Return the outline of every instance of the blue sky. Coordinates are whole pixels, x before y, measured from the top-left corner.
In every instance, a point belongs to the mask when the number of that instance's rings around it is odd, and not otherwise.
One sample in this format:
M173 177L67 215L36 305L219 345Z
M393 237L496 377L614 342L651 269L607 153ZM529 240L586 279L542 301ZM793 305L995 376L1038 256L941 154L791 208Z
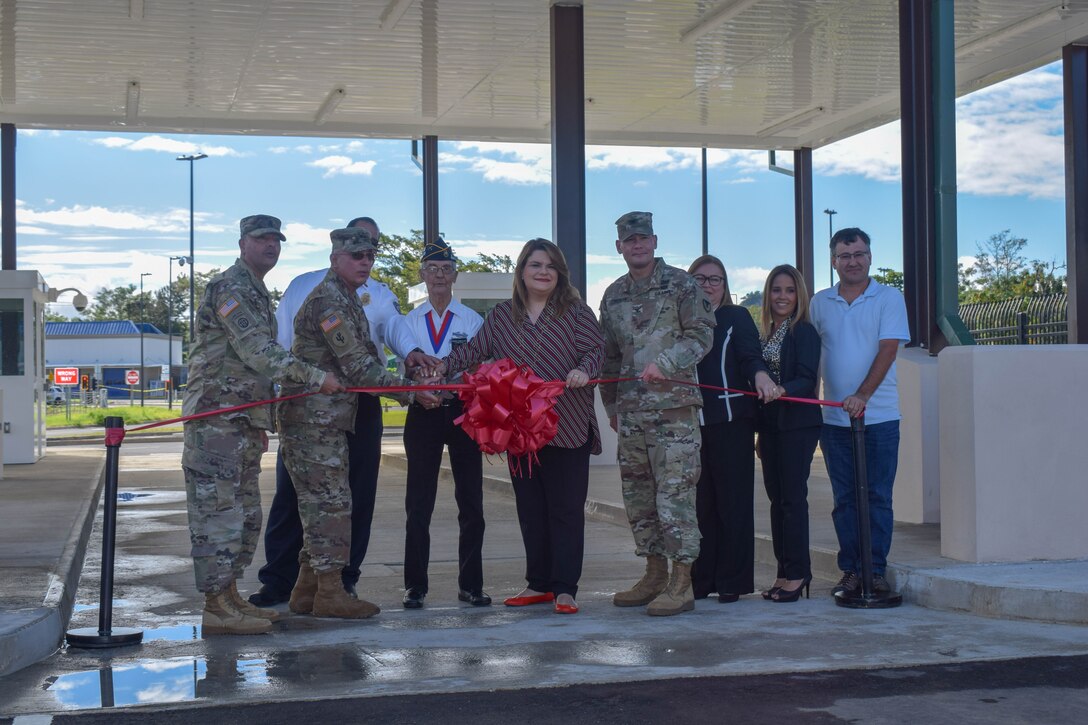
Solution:
M188 163L173 160L180 154L202 151L211 157L196 163L197 269L228 266L237 256L237 218L252 213L271 213L283 219L288 238L280 262L266 280L281 291L295 274L327 265L328 231L363 213L377 218L384 232L403 234L422 226L421 175L410 157L410 141L35 131L20 131L18 139L18 267L39 270L52 287L77 287L91 295L99 288L139 282L141 272L149 272L146 289L166 285L169 256L188 252ZM1028 256L1065 263L1065 234L1061 66L1053 64L959 99L958 112L959 251L969 263L977 242L1005 229L1028 239ZM699 149L592 147L587 149L587 235L589 299L594 306L605 286L626 270L614 247L616 217L632 209L653 211L661 255L684 268L701 250ZM463 259L482 252L515 254L526 239L551 235L550 149L548 145L440 142L440 215L442 232ZM709 152L710 250L725 260L734 293L760 288L770 267L794 259L792 179L767 169L767 152L715 150ZM874 266L902 269L899 126L896 122L814 151L817 289L828 285L825 208L835 208L834 227L861 226L873 235ZM59 304L56 312L74 314L69 305Z

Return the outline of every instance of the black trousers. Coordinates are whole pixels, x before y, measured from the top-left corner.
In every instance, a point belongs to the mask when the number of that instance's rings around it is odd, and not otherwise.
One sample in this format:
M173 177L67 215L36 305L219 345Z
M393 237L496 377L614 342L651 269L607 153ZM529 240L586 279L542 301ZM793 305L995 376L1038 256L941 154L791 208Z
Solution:
M700 553L692 567L692 586L696 597L715 592L722 594L746 594L754 591L754 422L751 418L738 420L701 427L702 438L701 455L702 469L696 492L696 513L701 536Z
M348 433L349 463L349 484L352 498L351 543L348 566L343 569L342 576L345 585L352 586L357 583L369 543L375 503L383 429L380 400L374 396L360 393L354 433ZM289 593L294 586L299 570L298 556L302 547L303 535L296 492L280 450L276 456L276 490L268 513L264 539L266 562L257 575L263 585L280 592Z
M482 549L485 526L483 510L482 471L482 456L478 446L453 420L462 414L462 403L455 399L447 405L428 410L417 404L409 405L403 438L408 467L405 502L406 518L404 569L404 588L427 594L430 545L429 528L436 500L438 480L443 450L448 447L454 482L454 495L458 508L459 539L458 552L459 571L458 582L459 588L466 591L479 591L483 586Z
M524 458L517 462L520 466L519 475L511 474L519 522L526 554L526 577L528 588L538 591L576 596L582 570L584 549L584 512L588 489L589 457L593 441L588 440L583 446L573 449L546 445L538 453L539 461L533 462L530 473L528 461Z
M795 580L807 577L811 574L809 542L808 488L807 484L814 452L820 437L821 427L817 426L790 430L779 430L776 425L760 423L760 447L764 484L770 503L770 519L774 552L777 562L777 577Z

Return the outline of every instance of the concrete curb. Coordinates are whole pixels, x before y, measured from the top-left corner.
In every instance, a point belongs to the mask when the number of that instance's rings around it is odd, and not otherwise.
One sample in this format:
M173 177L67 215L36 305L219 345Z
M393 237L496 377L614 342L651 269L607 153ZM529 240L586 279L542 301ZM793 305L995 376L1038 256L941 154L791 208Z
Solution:
M56 570L50 574L50 582L41 607L5 612L6 625L0 633L0 676L7 675L52 655L61 645L72 614L89 539L104 486L105 459L103 457L91 479L97 481L92 494L85 502L78 515L77 522L64 545Z

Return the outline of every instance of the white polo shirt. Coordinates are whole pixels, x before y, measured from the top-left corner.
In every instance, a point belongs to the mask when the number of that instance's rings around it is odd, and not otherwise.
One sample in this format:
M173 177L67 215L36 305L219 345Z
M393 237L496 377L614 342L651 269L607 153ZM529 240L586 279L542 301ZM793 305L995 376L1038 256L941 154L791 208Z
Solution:
M898 290L885 286L871 278L863 293L850 304L839 293L839 285L818 292L811 301L812 322L821 336L822 350L820 365L825 398L838 402L855 393L867 375L877 354L880 340L894 339L905 343L910 337L904 297ZM868 402L865 414L866 424L875 424L900 419L895 362ZM850 425L849 417L841 408L824 406L823 411L824 423L845 427Z
M396 295L383 283L371 278L356 290L363 305L373 341L380 351L386 343L387 328L391 320L400 315L399 304ZM294 339L294 319L306 298L327 274L328 268L304 273L294 278L288 286L276 310L278 330L277 340L281 346L290 349Z

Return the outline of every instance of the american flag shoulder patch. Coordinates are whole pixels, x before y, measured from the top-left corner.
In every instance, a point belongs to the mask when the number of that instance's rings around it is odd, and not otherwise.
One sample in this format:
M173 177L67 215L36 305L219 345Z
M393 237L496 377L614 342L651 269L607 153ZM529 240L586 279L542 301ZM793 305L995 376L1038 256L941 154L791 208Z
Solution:
M321 322L321 327L324 332L327 333L339 326L342 322L341 318L337 315L333 314Z
M240 303L233 297L230 297L218 310L218 314L223 317L227 317L239 307Z

